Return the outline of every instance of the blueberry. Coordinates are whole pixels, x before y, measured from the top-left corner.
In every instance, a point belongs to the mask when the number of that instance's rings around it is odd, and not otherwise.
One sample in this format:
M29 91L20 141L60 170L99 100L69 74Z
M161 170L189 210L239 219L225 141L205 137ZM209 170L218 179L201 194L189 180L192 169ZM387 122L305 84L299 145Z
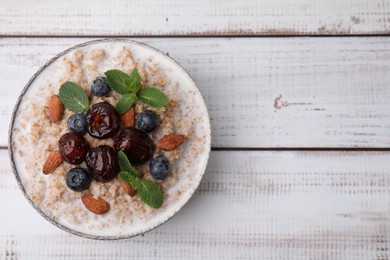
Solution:
M160 122L158 115L154 112L149 110L146 110L141 113L137 115L136 120L136 124L138 129L143 131L146 132L151 132L156 129Z
M69 188L74 191L79 192L84 190L88 188L90 184L91 181L87 171L85 169L81 168L72 168L67 174L66 179L66 183Z
M92 83L91 90L93 95L98 96L106 96L110 91L111 90L107 82L106 81L105 77L97 77Z
M80 134L85 134L87 131L87 127L88 125L86 116L82 114L74 114L68 118L68 126L69 130L75 133Z
M165 179L168 175L171 169L170 162L163 156L160 156L153 158L150 163L150 173L154 178L158 180L162 180Z

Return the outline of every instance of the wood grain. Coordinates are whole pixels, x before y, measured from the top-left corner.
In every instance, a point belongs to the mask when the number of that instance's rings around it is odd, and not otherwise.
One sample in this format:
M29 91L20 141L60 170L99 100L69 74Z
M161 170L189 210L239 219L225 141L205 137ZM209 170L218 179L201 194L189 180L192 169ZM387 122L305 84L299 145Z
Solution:
M190 2L177 0L163 1L131 1L85 0L81 5L79 1L73 0L63 2L44 0L37 1L21 0L17 1L9 0L2 0L0 4L0 35L48 35L52 36L75 35L115 36L122 35L132 36L141 35L288 35L330 35L371 34L388 34L390 30L390 3L386 0L330 0L326 1L318 0L276 0L272 1L242 0L225 1L221 0L201 0Z
M389 258L390 198L390 152L221 152L212 152L207 172L196 194L184 208L169 222L144 236L122 241L103 242L83 239L66 234L45 221L28 204L17 188L9 166L5 149L0 151L0 205L2 205L2 219L8 220L6 225L0 225L0 259L51 259L55 258L68 259L95 259L132 258L149 259L153 258L166 259L385 259Z
M212 144L216 148L245 147L263 148L296 147L386 148L390 147L390 72L390 38L385 37L329 38L298 38L211 38L139 39L166 52L180 63L193 77L203 94L210 113L213 133ZM0 85L0 121L3 127L0 128L0 146L5 146L7 142L7 123L16 100L24 85L37 69L57 53L73 45L88 40L81 38L42 39L32 38L0 38L0 77L3 81Z

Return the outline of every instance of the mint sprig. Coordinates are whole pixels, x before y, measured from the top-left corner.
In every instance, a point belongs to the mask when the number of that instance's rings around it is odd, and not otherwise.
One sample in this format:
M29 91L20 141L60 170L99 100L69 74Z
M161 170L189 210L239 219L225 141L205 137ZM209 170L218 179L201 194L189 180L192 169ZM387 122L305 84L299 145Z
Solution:
M130 93L122 95L120 99L116 105L116 109L119 114L123 114L127 112L131 107L135 101L136 99L136 94L132 93Z
M164 106L168 103L168 99L166 95L161 91L158 89L149 87L149 88L142 89L139 93L139 99L148 105L156 108L160 108Z
M116 107L117 112L120 114L126 113L131 107L137 98L149 106L160 108L164 106L168 103L168 98L160 89L148 87L140 90L140 86L142 81L137 68L135 68L130 75L127 74L119 70L109 70L104 73L106 77L108 83L112 90L122 95Z
M120 167L122 171L124 171L128 172L137 177L140 177L140 175L136 169L132 166L126 155L123 151L119 151L118 153L118 157L119 167Z
M130 76L130 80L127 81L128 86L131 92L136 93L139 91L139 86L140 86L142 81L137 68L135 68L132 72Z
M129 172L125 171L121 171L118 175L118 177L121 181L126 182L130 184L134 181L135 178L138 178Z
M80 113L87 109L89 105L89 102L87 94L84 91L80 86L72 82L68 81L61 85L60 89L59 90L59 96L61 101L65 106L67 108L73 112L76 113Z
M118 154L118 159L119 165L122 171L119 173L118 178L122 181L129 183L136 191L141 200L147 205L151 207L156 209L161 207L163 203L163 194L159 186L154 182L150 180L144 179L139 177L140 175L136 169L132 166L127 157L121 150Z
M125 73L121 71L117 70L109 70L104 73L106 77L107 82L112 90L122 95L126 94L131 92L130 85L131 84L129 76Z
M144 203L151 207L156 209L161 207L163 203L163 195L159 187L155 182L145 179L137 178L137 177L131 182L132 187L136 190L138 195Z

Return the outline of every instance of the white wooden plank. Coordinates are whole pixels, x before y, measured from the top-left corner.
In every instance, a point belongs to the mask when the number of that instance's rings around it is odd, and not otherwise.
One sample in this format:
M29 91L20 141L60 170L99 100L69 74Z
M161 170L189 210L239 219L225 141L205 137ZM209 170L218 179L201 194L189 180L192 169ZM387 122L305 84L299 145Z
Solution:
M7 162L5 150L0 150L0 204L2 208L0 231L0 258L35 259L111 259L115 258L168 259L387 259L389 255L390 236L389 232L390 224L390 177L388 173L390 166L390 152L382 152L212 152L206 175L194 197L172 220L144 236L122 241L106 242L83 239L69 235L53 227L34 212L17 189L15 182Z
M305 38L213 38L139 39L168 53L186 68L198 84L205 98L211 118L214 147L390 147L390 141L390 38L385 37L355 38ZM0 145L6 145L7 126L13 106L22 88L37 69L58 52L88 39L74 39L9 38L0 40L0 77L3 81L0 85L0 123Z
M131 1L85 0L82 5L78 0L62 1L55 1L43 0L37 1L21 0L17 1L9 0L1 0L0 5L0 35L151 35L274 35L325 34L378 34L389 33L390 25L389 15L390 9L390 4L388 0L297 0L293 1L287 0L235 0L231 1L215 0L200 0L191 2L178 0L162 1Z

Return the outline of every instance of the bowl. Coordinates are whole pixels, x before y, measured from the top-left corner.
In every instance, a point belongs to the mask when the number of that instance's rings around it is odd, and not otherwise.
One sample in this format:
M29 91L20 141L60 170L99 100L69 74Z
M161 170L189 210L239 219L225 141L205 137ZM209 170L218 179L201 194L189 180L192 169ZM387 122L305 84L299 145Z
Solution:
M178 63L161 51L143 43L125 39L102 39L79 44L68 49L55 56L37 71L28 82L18 99L13 112L9 130L9 154L13 171L21 191L36 211L48 221L64 231L86 238L105 240L123 239L139 235L151 230L164 223L176 214L189 200L199 185L205 171L210 151L210 122L206 106L200 92L191 77ZM172 132L177 132L186 135L186 141L174 152L158 151L172 161L172 171L168 178L160 183L164 194L164 203L160 209L153 209L143 205L138 196L131 197L123 193L117 179L105 184L93 181L87 193L105 198L111 205L110 211L103 215L96 215L88 211L81 202L82 192L74 192L67 188L65 180L66 172L72 167L63 162L57 170L47 176L42 173L42 166L48 154L57 149L57 141L61 135L69 131L66 126L66 119L73 113L66 110L64 117L59 123L53 123L49 120L47 103L51 95L58 94L59 87L66 81L72 81L81 85L87 93L92 103L107 100L91 96L89 87L94 78L102 75L107 69L120 69L128 73L137 66L146 84L161 88L168 95L170 102L166 109L158 110L163 120L158 131L151 135L155 142L165 134ZM147 179L149 166L145 165L140 167ZM137 105L135 111L145 109L143 105ZM91 146L98 145L100 141L94 141ZM109 140L107 144L112 145Z

